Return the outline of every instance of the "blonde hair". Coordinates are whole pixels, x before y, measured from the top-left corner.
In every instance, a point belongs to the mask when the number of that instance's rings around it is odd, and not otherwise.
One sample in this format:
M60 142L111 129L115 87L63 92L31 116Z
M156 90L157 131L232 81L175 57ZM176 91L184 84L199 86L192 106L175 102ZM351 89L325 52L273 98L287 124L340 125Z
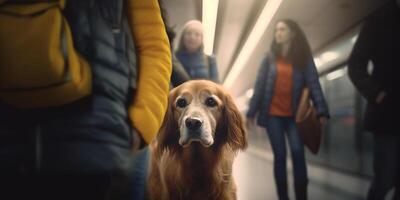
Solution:
M182 32L180 36L178 50L179 51L187 48L184 45L183 39L184 35L189 27L195 27L201 30L202 36L203 37L204 37L203 26L201 21L197 20L189 20L188 23L187 21L183 27ZM203 49L203 40L200 49Z

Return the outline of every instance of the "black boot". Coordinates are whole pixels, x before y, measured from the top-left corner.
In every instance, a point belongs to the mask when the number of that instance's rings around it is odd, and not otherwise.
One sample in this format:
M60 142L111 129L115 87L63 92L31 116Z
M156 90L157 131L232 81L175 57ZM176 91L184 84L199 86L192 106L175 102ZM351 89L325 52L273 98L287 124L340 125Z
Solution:
M296 200L307 200L307 184L302 183L302 184L295 183L295 192Z
M288 189L287 182L277 182L276 184L277 188L277 192L278 194L279 200L289 200L288 195Z

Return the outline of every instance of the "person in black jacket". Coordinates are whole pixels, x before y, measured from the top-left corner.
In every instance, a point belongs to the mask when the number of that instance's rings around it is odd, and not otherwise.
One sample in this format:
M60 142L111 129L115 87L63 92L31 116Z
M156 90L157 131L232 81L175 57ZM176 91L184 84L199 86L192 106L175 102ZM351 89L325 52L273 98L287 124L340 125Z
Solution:
M357 41L352 51L348 64L348 70L350 78L353 83L359 91L368 101L367 109L365 115L365 126L366 130L374 133L374 177L368 195L368 200L379 200L384 199L389 190L395 186L400 179L400 136L395 126L394 117L394 109L395 105L394 92L395 88L394 81L394 68L399 66L400 48L399 38L400 34L399 28L400 22L399 2L396 6L394 0L368 18L360 33ZM372 62L373 66L372 70L368 69L368 62ZM397 200L399 197L399 188L396 188Z

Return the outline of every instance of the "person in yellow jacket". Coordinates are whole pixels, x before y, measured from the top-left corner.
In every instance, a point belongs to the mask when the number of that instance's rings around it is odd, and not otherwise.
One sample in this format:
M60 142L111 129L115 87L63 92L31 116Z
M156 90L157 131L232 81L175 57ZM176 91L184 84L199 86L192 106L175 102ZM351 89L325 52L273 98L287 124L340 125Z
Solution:
M149 144L156 136L163 120L167 104L167 98L169 91L169 83L172 70L170 46L163 21L161 17L160 8L157 0L146 1L128 0L128 20L133 32L134 38L136 42L139 71L137 92L129 111L133 126L138 130L146 144Z
M139 82L142 81L142 88L140 88L140 82L138 90L137 97L130 109L131 118L136 129L140 132L144 142L144 144L150 144L158 132L162 122L166 109L167 98L165 99L169 89L169 78L172 72L171 53L168 58L164 56L162 61L168 63L170 71L162 70L159 68L149 68L149 70L139 75ZM149 155L148 148L145 148L136 153L133 164L134 168L132 180L133 183L132 188L131 199L139 200L144 199L146 181ZM148 66L147 62L156 65L160 63L153 59L148 55L154 53L154 49L149 49L150 45L155 45L149 40L142 40L144 41L142 45L138 45L138 51L143 53L138 58L140 63L140 59L145 61L138 66ZM152 23L151 19L144 16L147 13L142 13L130 12L130 23L132 27L135 27L137 22L135 19L149 19L148 23ZM144 29L135 31L135 29L133 28L135 39L139 36L154 38L149 31ZM152 32L156 37L158 33L154 28ZM164 50L166 46L155 46ZM165 24L162 25L165 27L160 27L160 23L157 28L166 28ZM157 87L150 87L154 84L159 86ZM139 17L135 18L136 13ZM149 116L147 117L140 117L142 116ZM157 3L161 3L158 0ZM127 4L130 6L133 4ZM145 23L143 20L141 23Z
M18 191L25 191L30 188L37 188L39 192L54 193L56 198L77 199L129 199L132 195L132 156L138 149L147 145L154 139L162 123L166 111L171 72L171 55L169 43L157 0L102 0L90 1L68 0L63 12L71 29L75 49L89 62L92 73L92 92L89 96L67 105L59 107L35 109L24 109L16 108L0 101L0 177L3 173L12 174L37 174L51 177L51 184L40 185L18 184ZM14 197L27 194L23 192Z

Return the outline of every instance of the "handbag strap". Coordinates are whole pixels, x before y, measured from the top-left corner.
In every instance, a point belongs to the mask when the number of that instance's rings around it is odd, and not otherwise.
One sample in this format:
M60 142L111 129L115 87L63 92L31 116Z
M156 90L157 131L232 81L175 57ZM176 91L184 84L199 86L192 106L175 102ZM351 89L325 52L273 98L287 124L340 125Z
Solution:
M299 103L297 108L296 117L296 121L302 121L305 115L309 109L312 105L310 99L310 91L308 87L304 87L302 91L302 92Z

